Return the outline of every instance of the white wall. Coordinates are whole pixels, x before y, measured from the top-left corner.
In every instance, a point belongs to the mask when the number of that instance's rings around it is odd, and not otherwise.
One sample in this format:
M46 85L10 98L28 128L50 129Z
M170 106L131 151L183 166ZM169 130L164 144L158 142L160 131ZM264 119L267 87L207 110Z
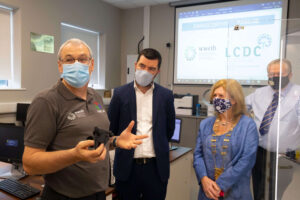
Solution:
M150 47L157 49L162 55L162 63L160 77L160 84L165 87L171 88L171 84L173 80L173 70L174 48L174 22L175 8L171 7L167 4L162 5L151 6L150 11ZM123 11L122 18L122 22L126 22L127 27L134 26L136 29L126 29L125 31L123 26L122 31L122 43L124 43L123 39L128 41L133 42L137 45L137 41L133 40L133 38L136 37L136 32L137 29L142 38L143 16L143 8L136 9ZM195 94L199 94L199 100L201 100L203 92L209 88L210 88L210 85L193 86L183 85L175 85L173 88L174 93L184 94L188 93ZM289 0L289 11L288 18L300 18L300 14L299 10L300 6L300 1L294 0ZM125 62L122 58L121 62L122 68L121 82L123 85L126 81L125 76L126 78L126 59ZM133 48L126 46L122 46L122 55L131 54L133 53ZM296 70L294 70L294 82L300 75L300 70L297 70L300 66L296 65L292 67ZM244 91L246 95L250 93L255 89L251 87L244 87ZM171 43L171 47L169 50L166 46L167 41ZM291 24L294 26L299 24L295 23ZM297 29L300 30L300 25ZM123 15L125 11L126 15ZM126 34L126 37L123 36ZM131 34L133 37L130 37Z
M1 3L18 8L18 14L20 17L20 44L21 54L20 56L22 75L21 87L27 90L9 91L0 90L0 102L18 102L31 101L38 92L50 87L57 82L59 75L57 68L57 59L56 55L60 44L60 22L64 22L101 32L105 35L106 43L106 78L106 88L112 88L120 85L120 65L121 29L121 10L105 3L99 0L1 0ZM55 54L40 53L31 51L30 46L30 32L51 35L55 36Z
M126 83L127 63L127 55L130 54L137 54L137 48L138 42L142 39L143 35L143 8L135 8L137 9L133 9L123 10L121 14L121 27L122 25L121 34L121 84L125 84Z

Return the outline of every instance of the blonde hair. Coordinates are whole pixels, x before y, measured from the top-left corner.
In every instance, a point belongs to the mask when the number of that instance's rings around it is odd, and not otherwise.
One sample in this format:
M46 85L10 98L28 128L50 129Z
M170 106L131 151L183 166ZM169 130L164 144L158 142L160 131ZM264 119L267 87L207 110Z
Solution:
M245 103L245 99L241 85L235 80L233 79L222 79L218 81L212 86L210 96L210 101L212 102L214 97L213 96L216 89L221 87L229 94L230 98L234 100L236 102L232 107L233 119L234 121L238 119L241 115L246 114L247 114L246 109ZM216 113L216 115L219 115L219 113Z

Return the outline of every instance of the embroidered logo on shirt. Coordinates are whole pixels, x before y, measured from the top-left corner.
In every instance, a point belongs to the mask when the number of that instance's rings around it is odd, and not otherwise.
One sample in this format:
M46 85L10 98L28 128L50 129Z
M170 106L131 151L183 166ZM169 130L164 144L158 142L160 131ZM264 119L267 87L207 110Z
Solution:
M86 115L83 109L82 109L78 111L75 111L74 113L78 119L79 118L86 117Z
M95 101L96 102L93 102L96 107L98 113L103 113L106 111L102 108L101 104Z
M67 115L67 119L72 121L76 119L77 118L81 118L86 117L86 114L82 108L81 110L73 112L68 113Z
M68 113L67 118L67 119L71 120L71 121L76 119L76 115L73 113Z

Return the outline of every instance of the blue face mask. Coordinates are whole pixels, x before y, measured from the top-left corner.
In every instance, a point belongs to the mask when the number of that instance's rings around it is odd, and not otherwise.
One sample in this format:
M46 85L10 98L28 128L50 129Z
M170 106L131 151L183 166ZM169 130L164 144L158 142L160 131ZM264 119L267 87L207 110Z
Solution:
M152 81L153 79L153 75L147 71L145 70L136 70L135 73L135 79L137 83L141 86L145 87L149 85Z
M82 87L88 82L90 77L89 72L89 66L76 61L75 63L71 64L63 64L63 72L61 76L65 81L73 87L77 88L81 88Z
M213 100L213 104L216 111L220 113L224 113L226 111L230 108L231 108L232 105L229 99L214 98Z

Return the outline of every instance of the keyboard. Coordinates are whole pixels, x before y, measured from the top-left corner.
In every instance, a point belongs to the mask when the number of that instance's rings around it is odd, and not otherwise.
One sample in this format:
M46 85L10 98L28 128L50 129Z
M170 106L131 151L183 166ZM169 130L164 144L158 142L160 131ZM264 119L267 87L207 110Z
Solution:
M23 200L24 200L40 193L40 190L28 185L22 183L16 180L8 179L6 179L0 182L0 189L6 192Z

